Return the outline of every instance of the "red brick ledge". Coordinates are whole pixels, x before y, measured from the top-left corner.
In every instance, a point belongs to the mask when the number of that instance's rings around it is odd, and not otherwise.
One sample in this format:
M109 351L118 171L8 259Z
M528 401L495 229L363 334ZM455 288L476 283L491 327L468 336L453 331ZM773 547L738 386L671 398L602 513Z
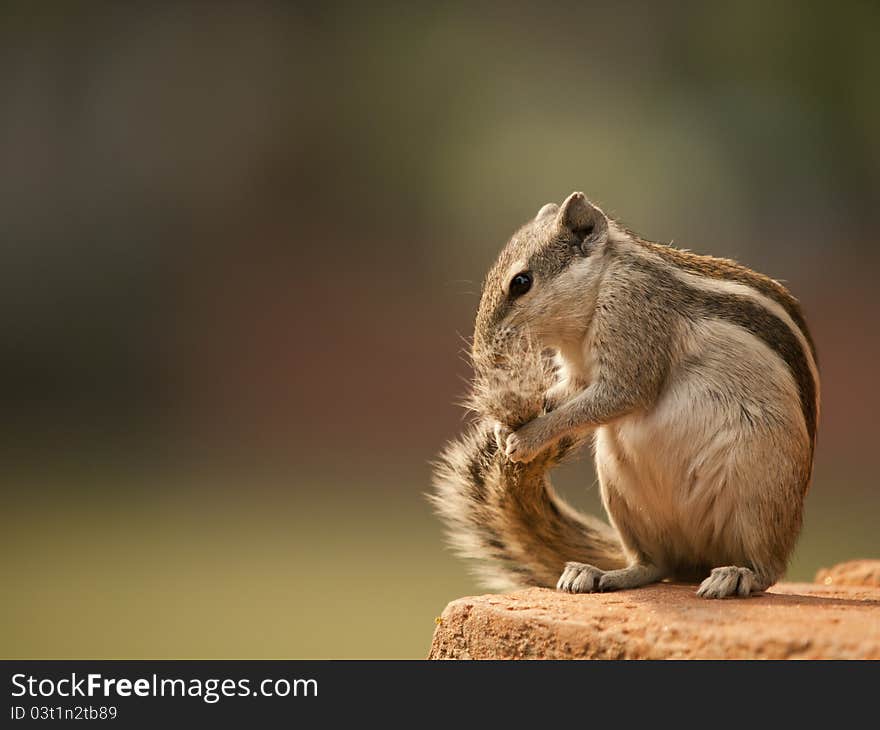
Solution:
M841 565L819 574L819 584L780 583L761 595L746 599L706 600L697 598L692 585L662 584L616 593L574 595L536 588L516 592L461 598L450 603L438 620L429 659L790 659L880 659L880 585L851 585L857 574L880 575L880 561L859 561L876 566L843 569Z

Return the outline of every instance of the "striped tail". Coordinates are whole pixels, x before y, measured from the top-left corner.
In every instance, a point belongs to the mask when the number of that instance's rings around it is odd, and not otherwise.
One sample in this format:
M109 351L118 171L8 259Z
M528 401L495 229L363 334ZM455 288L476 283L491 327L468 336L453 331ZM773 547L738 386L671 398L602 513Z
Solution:
M604 570L624 567L626 563L618 537L612 527L597 518L579 513L556 494L548 477L549 471L584 444L565 438L527 464L512 463L497 447L493 427L497 421L513 429L545 411L544 396L555 375L548 357L520 341L504 362L493 362L492 367L475 367L475 377L469 405L478 417L459 438L449 443L434 463L433 492L429 497L438 515L445 522L451 546L459 556L471 562L479 579L490 589L503 590L526 586L554 587L567 560L588 563Z

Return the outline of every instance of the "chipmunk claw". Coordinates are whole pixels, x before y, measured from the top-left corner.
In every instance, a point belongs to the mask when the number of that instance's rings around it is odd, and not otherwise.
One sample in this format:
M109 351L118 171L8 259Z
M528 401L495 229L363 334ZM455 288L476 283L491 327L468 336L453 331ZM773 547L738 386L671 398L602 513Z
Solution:
M505 448L505 452L510 461L525 463L532 461L546 448L552 443L557 435L549 429L548 417L540 416L525 424L515 431L507 436Z
M697 591L697 596L702 598L717 599L739 596L746 597L763 590L765 586L760 581L754 572L748 568L733 566L724 566L712 570L710 576L703 581Z
M605 572L590 565L571 561L566 563L565 567L557 583L557 590L572 593L590 593L602 590L600 584Z
M512 462L525 463L532 461L535 457L539 453L540 449L530 445L528 439L523 437L519 432L509 433L506 440L505 454Z
M506 445L508 436L513 432L505 425L499 422L495 422L493 429L494 437L499 450L506 453Z

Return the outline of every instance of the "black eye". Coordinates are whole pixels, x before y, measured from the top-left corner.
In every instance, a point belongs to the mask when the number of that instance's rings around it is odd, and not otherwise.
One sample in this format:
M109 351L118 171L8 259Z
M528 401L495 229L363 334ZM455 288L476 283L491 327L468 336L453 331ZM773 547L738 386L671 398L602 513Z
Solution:
M509 294L511 298L517 298L525 294L530 290L532 283L532 275L528 272L521 272L514 276L511 281L509 287Z

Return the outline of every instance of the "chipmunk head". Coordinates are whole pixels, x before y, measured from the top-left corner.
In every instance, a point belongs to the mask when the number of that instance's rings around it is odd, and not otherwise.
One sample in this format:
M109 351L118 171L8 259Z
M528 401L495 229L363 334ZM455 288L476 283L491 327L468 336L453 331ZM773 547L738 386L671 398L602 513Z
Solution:
M559 347L585 330L584 306L596 284L608 238L609 222L603 212L591 204L582 193L572 193L560 206L552 203L543 206L535 217L512 236L486 277L476 320L473 348L474 362L491 361L507 350L510 339L526 335L547 347Z

